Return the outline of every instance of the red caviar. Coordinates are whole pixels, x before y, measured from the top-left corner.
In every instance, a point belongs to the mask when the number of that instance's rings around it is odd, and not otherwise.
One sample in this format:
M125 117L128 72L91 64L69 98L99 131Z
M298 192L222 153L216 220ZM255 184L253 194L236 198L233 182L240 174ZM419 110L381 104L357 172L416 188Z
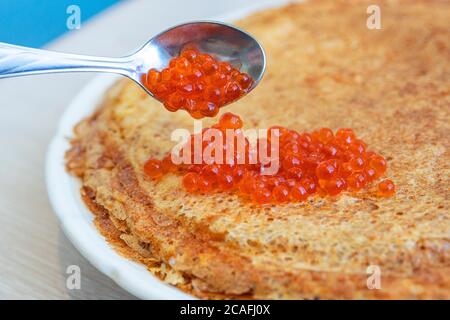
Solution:
M258 156L256 161L251 162L249 143L242 130L243 123L240 117L231 113L224 113L212 128L218 129L223 140L220 145L224 160L223 164L207 162L203 158L201 164L171 164L170 153L161 161L150 158L145 165L144 169L149 178L158 179L167 172L177 172L183 175L182 184L187 191L193 193L197 192L206 193L221 191L231 191L260 204L304 201L313 194L335 196L346 190L353 192L366 188L371 182L385 174L387 166L386 161L382 156L371 151L366 151L366 144L357 138L352 129L339 129L335 133L326 127L312 132L299 132L278 126L270 128L266 138L258 140L257 147L258 155L264 145L270 150L272 143L279 142L279 168L271 175L262 174L268 169L267 164L263 164ZM387 179L378 184L378 195L385 197L395 195L395 185L391 180ZM199 152L203 153L213 142L200 135L202 148ZM226 143L230 140L239 141L239 137L245 148L240 148L234 144L234 150ZM226 137L230 132L235 134L231 140ZM232 160L226 158L227 152L231 154ZM191 135L191 143L197 136ZM238 159L244 159L245 163L239 162ZM203 134L209 129L203 129ZM193 150L191 145L187 150ZM195 158L191 155L191 160Z
M195 49L188 48L183 50L178 57L174 58L170 61L169 66L161 71L151 69L143 78L145 87L164 103L167 110L174 112L181 109L190 113L193 118L212 117L216 116L221 107L237 99L249 91L253 83L253 79L247 74L241 72L228 63L219 61L210 55L202 53Z
M154 179L162 176L164 172L162 164L163 163L159 160L155 159L151 159L147 161L144 166L144 170L145 174Z
M378 186L378 193L380 196L389 197L395 194L395 184L390 179L386 179L386 180L381 181Z

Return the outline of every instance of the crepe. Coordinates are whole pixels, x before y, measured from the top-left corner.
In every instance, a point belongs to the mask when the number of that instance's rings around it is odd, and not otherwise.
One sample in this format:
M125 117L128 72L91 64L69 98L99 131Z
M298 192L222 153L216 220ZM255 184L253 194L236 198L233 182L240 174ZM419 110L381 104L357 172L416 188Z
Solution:
M279 124L302 132L324 127L337 128L350 127L374 150L388 160L388 175L397 184L397 194L391 198L378 198L370 189L357 193L345 193L335 197L312 197L307 202L264 206L253 204L231 193L189 194L182 188L180 175L168 174L160 181L151 181L143 172L144 162L151 157L162 158L175 144L169 136L177 128L192 129L193 121L185 112L170 113L135 84L125 79L111 88L95 113L76 126L66 158L68 171L81 178L83 198L94 213L100 232L124 255L142 262L165 281L201 298L310 299L401 299L450 298L449 136L450 132L450 3L445 1L376 1L381 10L381 29L369 29L366 23L370 1L330 1L297 3L256 13L235 23L261 41L268 58L266 75L256 89L240 100L222 110L240 114L247 128L265 128ZM371 282L378 274L380 281L374 289ZM209 118L202 123L206 127L217 121Z

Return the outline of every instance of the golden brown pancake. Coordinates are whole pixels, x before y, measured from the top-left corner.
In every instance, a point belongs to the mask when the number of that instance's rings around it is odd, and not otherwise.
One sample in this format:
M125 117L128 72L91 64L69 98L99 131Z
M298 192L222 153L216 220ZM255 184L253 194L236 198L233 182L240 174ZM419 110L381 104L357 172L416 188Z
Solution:
M278 124L300 131L329 127L333 129L350 126L373 150L388 158L388 174L397 184L397 194L391 198L377 198L370 190L359 193L344 193L337 197L313 197L308 202L260 207L231 194L195 195L184 192L178 175L168 175L158 182L149 180L143 173L143 165L149 157L162 157L175 143L170 140L170 133L177 128L192 128L193 120L184 112L170 113L135 84L128 81L121 81L109 90L102 104L92 116L78 124L66 159L68 171L81 178L83 198L96 216L96 223L103 234L123 254L144 263L164 280L199 297L214 298L301 299L305 298L370 299L450 298L449 137L450 133L450 4L446 1L377 1L381 8L382 30L369 30L366 25L368 1L330 1L294 4L254 14L236 23L260 40L268 55L267 73L258 87L247 96L224 109L241 115L247 128L264 128ZM369 289L367 268L376 265L381 272L381 289ZM204 120L204 127L217 120Z

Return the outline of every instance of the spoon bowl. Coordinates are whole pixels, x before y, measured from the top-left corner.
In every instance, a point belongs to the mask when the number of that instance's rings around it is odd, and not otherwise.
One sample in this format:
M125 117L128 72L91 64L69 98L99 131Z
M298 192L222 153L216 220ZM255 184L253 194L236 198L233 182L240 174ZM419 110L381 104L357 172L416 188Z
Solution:
M250 75L254 81L248 92L255 88L261 79L265 70L266 60L264 50L257 40L247 33L233 26L223 23L208 21L201 21L197 22L191 22L179 25L162 32L155 36L140 49L132 55L136 64L136 73L130 77L144 88L149 94L153 96L152 92L147 89L141 81L143 75L153 68L159 71L168 66L171 59L176 58L184 47L193 47L204 53L210 54L221 61L227 62L244 72Z

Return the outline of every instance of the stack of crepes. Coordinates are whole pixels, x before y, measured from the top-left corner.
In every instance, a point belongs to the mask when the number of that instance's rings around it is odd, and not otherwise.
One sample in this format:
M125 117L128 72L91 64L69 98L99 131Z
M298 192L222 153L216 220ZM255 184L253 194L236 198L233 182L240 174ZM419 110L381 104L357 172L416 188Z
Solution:
M181 176L169 174L159 181L151 181L143 172L144 162L151 157L161 157L172 148L171 133L176 128L192 128L193 120L184 112L170 113L133 83L122 80L110 90L96 112L77 126L66 158L68 170L82 180L81 192L86 203L96 216L95 221L100 231L123 255L140 261L162 279L196 296L206 298L369 298L450 298L449 138L450 134L450 4L444 1L376 1L381 9L381 29L369 29L366 24L369 1L340 1L330 0L299 3L254 14L236 23L262 42L268 57L268 68L264 79L252 93L221 111L239 114L249 128L266 128L277 124L300 131L328 128L351 127L372 149L388 159L388 175L397 184L397 194L391 198L380 198L367 191L340 194L336 197L313 197L306 202L261 206L246 202L235 194L221 193L206 196L186 193L180 184ZM380 289L368 284L367 279L377 270L381 273ZM203 125L209 126L216 120L208 118Z

